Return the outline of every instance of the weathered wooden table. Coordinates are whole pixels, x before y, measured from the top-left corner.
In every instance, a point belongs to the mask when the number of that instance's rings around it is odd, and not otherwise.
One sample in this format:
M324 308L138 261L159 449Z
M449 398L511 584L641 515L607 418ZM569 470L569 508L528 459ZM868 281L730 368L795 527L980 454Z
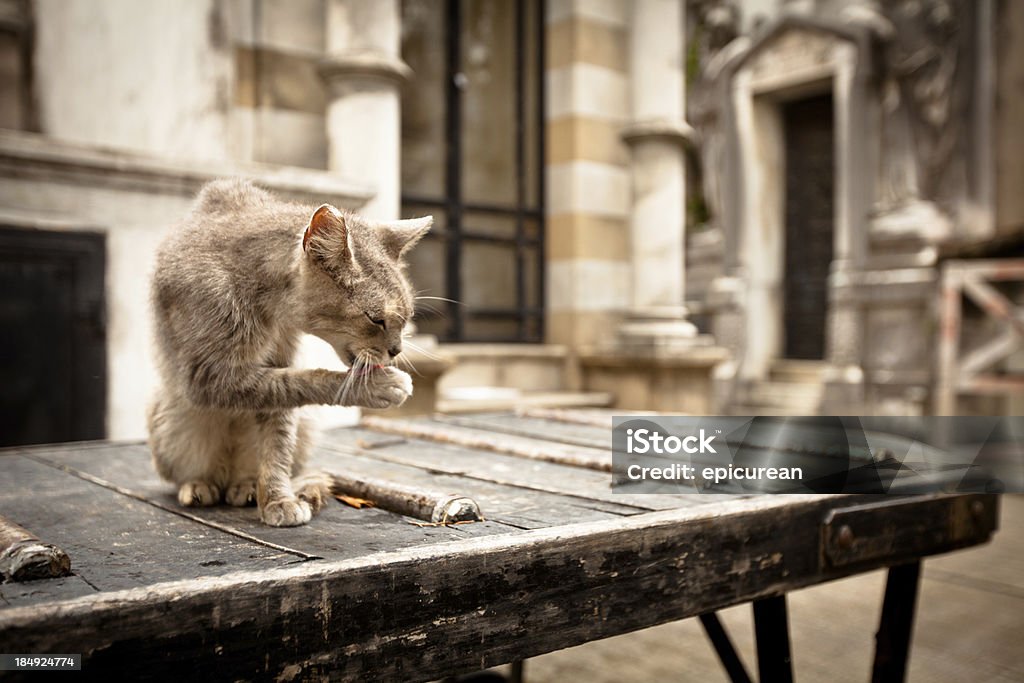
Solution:
M714 612L738 603L753 602L760 681L785 681L791 677L785 594L791 590L882 567L891 567L877 640L875 679L901 680L910 639L921 557L986 542L996 527L997 498L984 495L935 495L900 497L694 494L682 495L624 494L610 491L610 417L596 413L539 411L522 415L423 418L398 421L370 418L361 427L325 433L316 456L317 465L392 493L398 508L425 519L452 494L475 499L487 521L441 526L379 508L356 509L335 501L307 527L280 530L260 525L255 508L180 509L169 486L157 479L142 443L85 443L0 450L0 515L68 553L72 572L68 577L0 585L0 653L82 653L85 670L142 679L185 675L224 680L328 676L343 680L426 680L491 666L674 620L699 615L732 680L750 680Z

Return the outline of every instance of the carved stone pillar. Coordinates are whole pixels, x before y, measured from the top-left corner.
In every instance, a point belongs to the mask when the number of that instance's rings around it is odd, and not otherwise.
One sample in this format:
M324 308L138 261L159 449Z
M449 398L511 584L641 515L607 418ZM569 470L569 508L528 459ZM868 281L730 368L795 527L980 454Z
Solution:
M400 86L411 74L409 67L400 60L400 10L398 0L328 0L326 15L326 55L321 64L321 73L327 84L329 98L327 108L328 168L346 177L364 180L373 186L376 194L361 210L371 218L398 219L400 208Z
M619 330L619 344L627 350L665 350L691 347L697 336L696 327L687 320L684 304L685 262L685 153L683 145L692 131L685 121L684 28L685 0L637 0L631 4L630 47L630 80L633 120L622 132L623 139L630 146L633 196L630 220L632 255L632 307L628 318Z

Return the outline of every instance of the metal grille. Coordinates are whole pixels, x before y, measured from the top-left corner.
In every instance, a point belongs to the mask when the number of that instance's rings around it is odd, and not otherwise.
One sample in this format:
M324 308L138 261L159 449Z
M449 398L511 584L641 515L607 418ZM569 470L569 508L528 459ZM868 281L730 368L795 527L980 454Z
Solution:
M513 81L506 90L514 98L515 176L515 200L511 202L468 202L464 197L464 178L475 171L466 161L463 148L465 131L463 116L464 90L467 86L464 67L465 0L445 0L445 72L444 87L445 173L442 197L402 191L403 212L410 214L425 210L442 210L446 217L444 230L431 233L426 239L443 243L444 291L429 291L425 293L452 300L433 302L432 310L422 308L417 311L417 322L447 341L536 342L543 339L544 268L543 80L544 0L515 0L513 25L501 28L513 32L514 58ZM514 306L463 302L468 289L481 283L466 280L467 245L490 245L503 251L514 264ZM474 222L474 214L514 219L514 234L501 235L481 229ZM493 335L474 329L482 321L504 321L503 331ZM529 150L526 132L528 117L533 117L535 150ZM527 32L531 32L536 55L527 55ZM528 93L528 80L532 80L534 92ZM534 168L528 170L528 158L531 154ZM537 199L528 203L528 191ZM528 99L537 104L528 110ZM529 79L527 68L536 70ZM417 64L410 63L415 73Z

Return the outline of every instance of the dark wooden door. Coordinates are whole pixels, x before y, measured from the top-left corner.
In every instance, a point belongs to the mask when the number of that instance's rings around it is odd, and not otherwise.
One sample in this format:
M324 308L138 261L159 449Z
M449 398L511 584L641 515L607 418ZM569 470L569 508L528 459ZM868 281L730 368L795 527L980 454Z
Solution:
M783 106L786 166L785 193L784 354L789 359L823 359L825 352L825 335L828 298L827 278L833 257L834 151L833 104L831 94L791 102Z
M103 438L105 434L106 367L104 301L105 248L103 235L84 233L66 233L0 228L0 417L0 446Z

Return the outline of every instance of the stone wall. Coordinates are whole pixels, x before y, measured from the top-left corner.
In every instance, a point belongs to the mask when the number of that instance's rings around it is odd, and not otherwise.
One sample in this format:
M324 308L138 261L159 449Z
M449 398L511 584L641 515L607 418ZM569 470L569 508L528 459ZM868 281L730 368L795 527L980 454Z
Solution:
M145 437L145 408L157 380L152 351L148 285L157 244L190 207L194 194L203 183L220 176L243 175L284 197L311 203L327 201L355 209L371 195L369 191L322 172L278 169L249 165L173 163L141 155L98 150L91 146L57 142L41 135L0 131L0 226L29 229L100 232L106 236L107 263L106 286L107 354L108 358L107 437L114 439ZM311 339L305 347L307 362L340 368L340 362L327 345ZM328 421L345 420L336 410L320 414Z
M326 169L328 148L325 126L326 87L318 70L325 48L325 0L198 0L194 2L113 0L97 3L86 0L38 0L35 4L34 86L41 131L57 138L146 152L175 159L254 161Z
M33 76L41 131L56 138L151 153L179 159L224 160L233 158L229 117L233 74L231 45L224 27L219 1L210 0L182 3L175 0L91 2L87 0L39 0L34 3L35 46Z

